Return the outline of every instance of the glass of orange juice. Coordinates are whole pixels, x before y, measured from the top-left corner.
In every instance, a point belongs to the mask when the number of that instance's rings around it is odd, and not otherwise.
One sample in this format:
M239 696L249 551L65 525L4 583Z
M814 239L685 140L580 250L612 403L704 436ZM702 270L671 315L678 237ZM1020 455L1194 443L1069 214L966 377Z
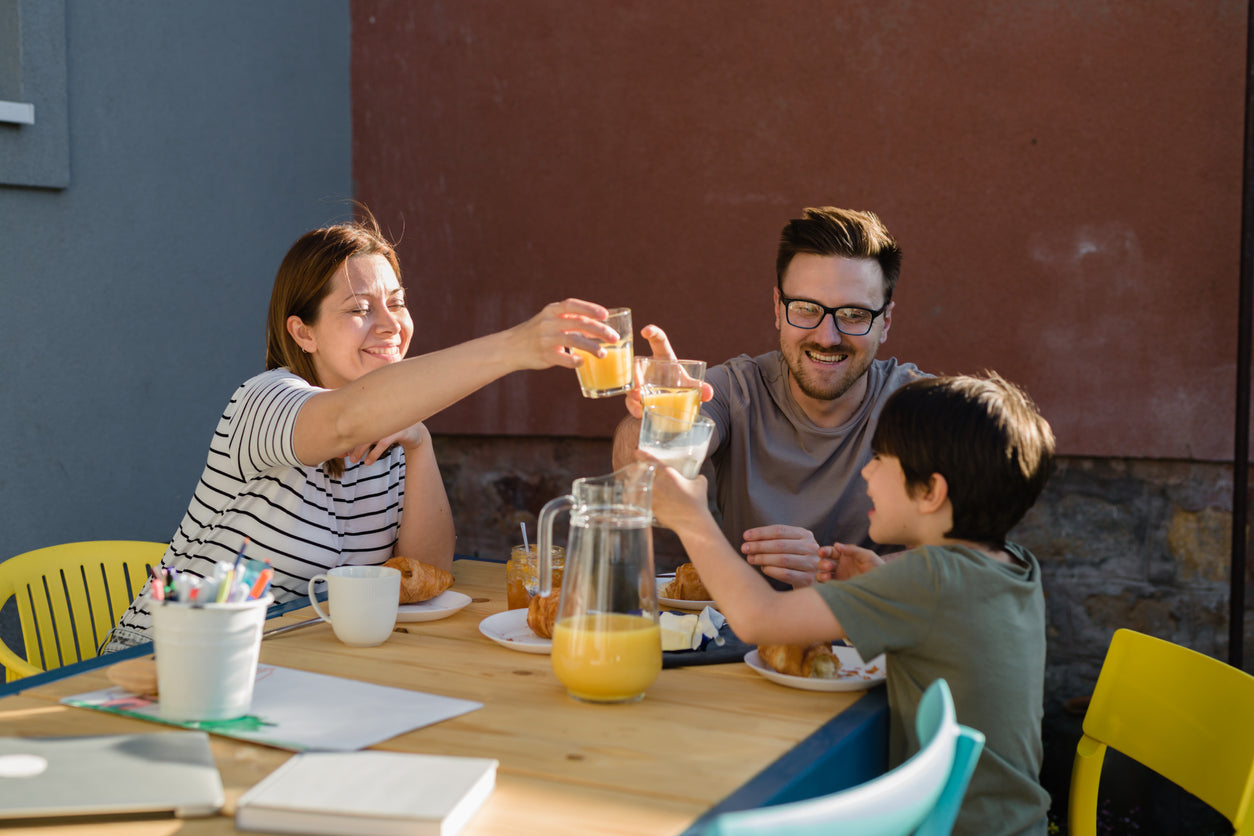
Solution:
M642 407L654 407L657 411L683 422L691 422L697 414L700 406L701 387L707 367L705 361L689 360L675 360L651 357L637 357L636 362L636 383L640 388Z
M576 369L583 396L589 398L603 398L625 393L632 388L633 345L631 313L630 308L610 308L607 324L619 334L619 340L614 343L601 343L606 353L602 358L578 349L570 349L574 354L582 358L583 362Z

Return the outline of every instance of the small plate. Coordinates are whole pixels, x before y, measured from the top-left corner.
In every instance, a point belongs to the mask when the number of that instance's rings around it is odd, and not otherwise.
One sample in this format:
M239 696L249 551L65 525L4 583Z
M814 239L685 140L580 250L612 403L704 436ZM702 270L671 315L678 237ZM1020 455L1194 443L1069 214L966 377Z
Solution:
M417 622L438 620L451 616L466 607L472 601L471 597L462 593L451 590L447 590L439 595L424 602L400 605L398 611L397 622Z
M498 644L513 650L536 654L550 654L552 643L550 639L539 638L527 625L528 609L520 608L495 614L482 620L479 627L481 633Z
M754 671L772 682L797 689L816 691L852 691L867 690L885 680L885 659L883 653L866 663L854 648L834 645L833 652L840 662L842 668L839 677L831 679L810 678L781 674L764 663L755 649L745 655L744 660Z
M715 602L711 600L687 600L667 598L662 596L662 591L674 578L674 574L660 576L656 578L659 605L667 608L700 612L707 606L714 606Z

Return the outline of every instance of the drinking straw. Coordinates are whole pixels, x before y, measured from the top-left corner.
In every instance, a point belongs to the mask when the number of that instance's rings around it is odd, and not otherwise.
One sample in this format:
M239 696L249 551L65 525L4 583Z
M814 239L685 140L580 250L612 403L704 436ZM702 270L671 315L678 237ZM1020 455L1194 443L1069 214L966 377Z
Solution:
M520 525L524 547L525 553L530 551L527 534L525 522L521 522Z

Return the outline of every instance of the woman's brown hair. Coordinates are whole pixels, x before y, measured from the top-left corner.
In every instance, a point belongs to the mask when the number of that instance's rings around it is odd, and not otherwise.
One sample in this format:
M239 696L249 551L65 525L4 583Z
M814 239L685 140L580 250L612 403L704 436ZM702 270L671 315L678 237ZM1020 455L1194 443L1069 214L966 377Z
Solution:
M287 319L294 315L310 326L317 322L322 302L330 292L334 273L352 256L380 255L386 259L400 281L401 273L394 245L383 235L376 220L369 210L359 205L363 216L355 221L312 230L302 235L289 250L279 267L274 283L266 323L266 370L286 368L315 386L322 386L310 355L302 350L288 330ZM325 468L330 475L338 477L343 471L342 459L325 462Z

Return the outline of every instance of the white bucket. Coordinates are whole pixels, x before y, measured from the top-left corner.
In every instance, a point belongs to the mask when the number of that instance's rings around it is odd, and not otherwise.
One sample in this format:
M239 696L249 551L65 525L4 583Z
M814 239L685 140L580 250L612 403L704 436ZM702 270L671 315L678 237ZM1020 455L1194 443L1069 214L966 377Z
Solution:
M180 603L152 603L153 628L158 678L158 709L163 718L175 721L209 721L233 719L246 715L251 705L266 609L274 601L271 594L263 598L236 603L208 603L198 607Z

